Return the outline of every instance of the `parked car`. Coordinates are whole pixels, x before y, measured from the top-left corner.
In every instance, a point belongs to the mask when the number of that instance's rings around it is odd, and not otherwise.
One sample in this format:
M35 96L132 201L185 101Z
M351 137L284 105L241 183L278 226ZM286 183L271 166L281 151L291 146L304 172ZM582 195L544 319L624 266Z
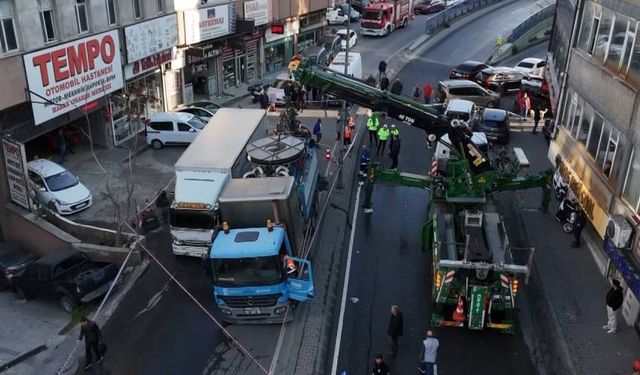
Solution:
M328 25L340 24L347 25L348 21L347 13L349 13L348 4L341 4L334 7L335 8L329 7L326 11L325 17ZM352 21L356 21L360 19L361 15L357 10L352 7L351 10L350 17Z
M327 51L329 55L329 60L328 58L329 64L337 54L343 50L341 45L342 39L339 35L328 35L323 37L319 40L317 45L323 47Z
M541 69L546 66L546 61L542 59L538 58L525 58L516 64L513 68L524 73L537 75L541 76Z
M356 30L350 29L349 32L349 36L347 39L347 30L345 29L341 29L337 31L336 35L338 35L341 39L341 48L342 50L346 50L347 44L347 40L348 38L349 48L351 48L356 45L357 39L357 35L355 31Z
M543 77L532 75L525 75L521 81L521 89L531 95L535 96L539 96L543 98L549 98L549 87L547 82L545 78Z
M16 244L0 243L0 290L2 290L12 286L11 280L15 274L17 274L31 263L37 259L36 256L25 251Z
M80 211L86 209L92 205L92 194L79 180L76 176L58 164L46 159L36 159L27 163L27 167L30 185L33 190L36 201L61 215L69 215Z
M440 81L438 84L435 95L435 101L438 103L445 103L452 99L462 99L472 101L477 105L483 107L497 107L500 103L500 95L490 90L484 88L474 82L467 80L447 80L445 81Z
M330 52L325 49L324 47L320 46L310 46L303 50L302 55L313 63L323 66L328 66L331 61L331 57Z
M176 110L178 112L190 113L199 117L206 123L216 113L218 109L223 107L213 102L207 101L199 101L187 104L183 104L177 107Z
M118 271L117 267L112 263L91 261L86 254L74 249L65 249L45 256L28 265L12 278L13 288L20 298L25 299L36 297L44 297L58 300L63 309L70 313L82 303L86 303L103 295L107 292Z
M156 150L161 148L166 145L190 144L200 131L205 127L206 123L199 117L190 113L176 112L163 112L157 113L150 116L147 126L147 144L151 145Z
M485 133L487 138L490 142L494 142L502 144L506 144L510 141L509 124L509 119L508 112L502 109L490 108L485 108L482 112L479 118L479 121L475 122L472 128L474 132L481 132Z
M499 93L504 93L510 91L516 91L520 89L522 79L526 76L524 73L514 68L506 67L488 67L477 73L474 79L475 81L484 87L498 92Z
M269 98L269 102L273 103L277 106L283 106L286 104L285 91L285 85L294 85L294 82L287 73L282 73L277 76L275 81L267 90L267 94Z
M481 62L470 60L458 65L450 70L449 75L449 79L473 79L476 74L482 70L487 68L490 66Z
M478 111L477 106L472 101L457 99L451 99L447 104L444 114L448 119L456 119L461 120L468 123L470 127L476 120Z
M440 0L426 0L415 5L414 10L415 15L423 14L427 14L436 13L441 11L445 9L445 5L444 1Z

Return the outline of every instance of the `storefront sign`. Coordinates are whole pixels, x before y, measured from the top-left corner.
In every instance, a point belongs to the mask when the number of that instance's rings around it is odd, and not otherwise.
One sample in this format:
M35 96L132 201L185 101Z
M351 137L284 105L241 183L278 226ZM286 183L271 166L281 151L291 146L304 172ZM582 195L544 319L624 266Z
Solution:
M256 0L252 1L244 2L244 19L253 19L255 22L255 26L263 25L269 23L270 19L271 8L269 0Z
M218 45L208 44L203 46L190 48L185 51L185 65L192 65L201 63L211 58L222 55L222 48Z
M124 69L125 79L128 80L145 73L155 70L163 64L171 62L173 58L172 50L167 50L152 56L147 57L139 61L133 62L135 63L125 65Z
M177 15L173 14L128 26L124 28L126 41L127 62L131 63L171 49L178 44L177 21Z
M35 123L37 125L70 111L79 106L122 88L123 84L118 30L112 30L101 34L95 35L24 55L23 57L30 94Z
M609 257L611 261L618 271L622 276L627 284L637 298L640 298L640 271L634 263L629 255L628 251L614 247L613 243L609 239L605 239L603 248L605 252Z
M265 42L268 43L294 35L298 33L300 29L300 24L299 19L291 22L285 23L284 28L284 34L273 34L270 29L265 30Z
M568 184L571 191L575 196L584 212L585 212L599 234L603 237L605 233L608 222L609 216L606 209L605 209L596 201L587 188L582 182L579 177L568 164L565 160L560 164L559 171L565 182Z
M185 34L186 44L192 44L224 36L232 33L235 31L231 24L231 20L235 20L235 7L228 4L218 6L195 10L184 11Z
M30 211L29 195L27 182L26 163L24 145L6 138L2 138L5 163L6 173L11 199L16 204Z

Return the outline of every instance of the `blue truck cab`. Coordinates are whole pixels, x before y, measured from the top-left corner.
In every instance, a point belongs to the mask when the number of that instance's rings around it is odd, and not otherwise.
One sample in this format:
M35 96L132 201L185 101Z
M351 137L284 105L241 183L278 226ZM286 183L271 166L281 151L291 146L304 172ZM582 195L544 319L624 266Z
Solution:
M210 258L213 272L214 298L226 322L233 323L277 323L291 320L294 316L288 309L291 301L303 302L315 297L311 264L308 260L292 257L292 246L284 226L274 226L269 223L266 227L231 229L225 226L217 234L211 247ZM288 273L287 262L288 258L294 262L296 270Z

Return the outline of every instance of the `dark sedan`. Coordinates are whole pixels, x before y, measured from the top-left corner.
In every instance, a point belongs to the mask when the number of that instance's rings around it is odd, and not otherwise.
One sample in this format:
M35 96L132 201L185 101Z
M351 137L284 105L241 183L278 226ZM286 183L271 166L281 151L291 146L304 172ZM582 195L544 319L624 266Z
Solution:
M482 86L500 93L505 93L511 91L516 91L520 89L522 79L525 78L525 74L513 68L507 67L489 67L476 74L475 81Z
M427 14L436 13L441 11L445 9L445 5L444 1L438 0L427 0L417 4L414 8L414 12L416 15L423 14Z
M481 132L485 133L488 141L503 144L507 144L510 138L509 129L509 119L508 112L502 109L490 108L485 108L481 115L479 120L473 125L473 132Z
M17 245L11 244L0 244L0 290L4 289L11 286L11 278L17 273L36 260L36 256L23 251Z
M458 65L450 70L449 77L451 79L473 79L477 73L484 69L489 68L488 65L481 62L475 61L470 60Z

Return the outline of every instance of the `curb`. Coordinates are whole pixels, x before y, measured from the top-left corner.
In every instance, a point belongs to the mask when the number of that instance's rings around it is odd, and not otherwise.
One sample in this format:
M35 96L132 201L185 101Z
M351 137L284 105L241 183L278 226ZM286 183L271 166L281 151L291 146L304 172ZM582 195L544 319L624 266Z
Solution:
M10 368L39 353L47 349L47 345L40 345L40 346L19 355L13 359L0 366L0 373L5 371Z

